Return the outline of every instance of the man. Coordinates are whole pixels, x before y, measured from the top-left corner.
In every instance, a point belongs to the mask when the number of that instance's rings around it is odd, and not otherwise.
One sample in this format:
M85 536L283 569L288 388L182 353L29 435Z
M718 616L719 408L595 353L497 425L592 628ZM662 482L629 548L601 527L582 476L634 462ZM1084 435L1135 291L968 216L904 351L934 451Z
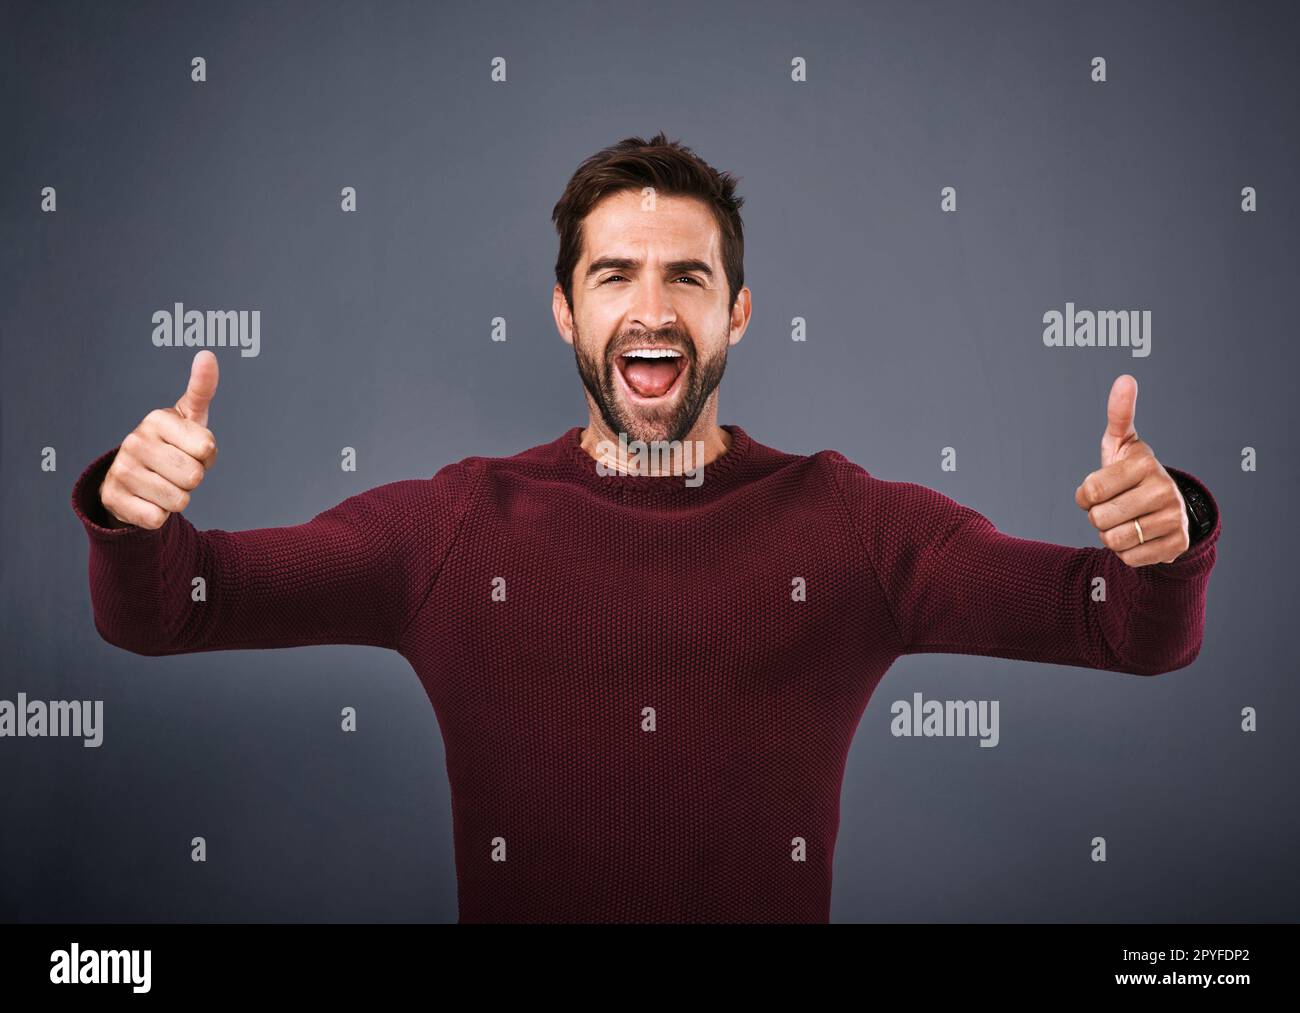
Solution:
M174 408L158 409L79 477L72 502L90 537L90 578L96 628L108 642L143 655L340 643L389 647L410 660L434 708L446 743L461 921L828 921L842 772L853 735L874 688L898 656L922 652L969 653L1154 676L1187 665L1198 656L1219 525L1216 502L1190 474L1162 466L1134 430L1135 380L1120 375L1110 393L1100 468L1086 475L1073 498L1099 532L1102 547L1074 548L1008 537L977 512L919 484L881 480L830 449L807 457L780 452L717 420L717 394L729 347L741 339L750 316L736 182L663 136L627 139L585 161L553 211L560 241L552 308L562 338L572 344L588 402L588 424L509 458L466 457L427 478L392 482L353 496L297 527L197 531L181 514L218 452L207 418L219 374L210 350L195 355L188 387ZM192 581L206 579L207 601L191 601Z

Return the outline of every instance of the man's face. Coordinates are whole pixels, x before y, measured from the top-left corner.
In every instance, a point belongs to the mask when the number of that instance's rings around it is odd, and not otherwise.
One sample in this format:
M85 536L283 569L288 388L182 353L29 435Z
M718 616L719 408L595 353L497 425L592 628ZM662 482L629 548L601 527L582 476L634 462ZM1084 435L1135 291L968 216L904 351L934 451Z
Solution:
M690 198L656 196L652 206L638 191L625 191L601 200L583 222L583 251L572 276L574 304L571 313L557 284L552 305L562 337L573 345L579 372L592 403L613 438L626 432L628 441L686 440L704 413L704 422L713 426L716 415L716 389L724 373L728 346L740 340L748 320L749 292L742 289L733 312L728 312L728 286L721 257L721 237L715 221L703 202ZM638 350L654 352L652 356L628 356Z

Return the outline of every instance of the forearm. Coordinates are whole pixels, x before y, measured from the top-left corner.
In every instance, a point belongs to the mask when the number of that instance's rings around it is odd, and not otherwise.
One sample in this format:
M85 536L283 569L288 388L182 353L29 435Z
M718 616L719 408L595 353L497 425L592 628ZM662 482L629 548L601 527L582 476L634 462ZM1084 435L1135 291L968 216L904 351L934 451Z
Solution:
M879 585L898 626L899 654L946 653L972 654L1144 674L1158 674L1190 663L1200 649L1209 572L1213 565L1218 526L1171 563L1130 568L1110 547L1080 548L1020 538L1000 532L985 516L937 491L915 483L879 480L842 458L837 463L837 476Z
M477 469L464 462L447 466L431 479L395 481L349 497L302 524L235 531L197 530L181 513L172 513L159 529L106 526L96 490L112 456L111 450L89 466L74 486L72 503L89 537L91 598L96 628L108 642L136 653L152 655L200 651L289 647L323 644L357 644L400 649L400 640L427 595L471 500Z
M189 616L194 578L210 576L203 569L221 563L210 547L205 549L203 536L180 514L172 514L160 529L148 529L118 521L103 507L98 490L116 451L116 447L94 460L78 479L73 491L72 504L89 537L89 585L95 628L107 642L138 654L155 655L177 653L193 648L182 639L182 630Z

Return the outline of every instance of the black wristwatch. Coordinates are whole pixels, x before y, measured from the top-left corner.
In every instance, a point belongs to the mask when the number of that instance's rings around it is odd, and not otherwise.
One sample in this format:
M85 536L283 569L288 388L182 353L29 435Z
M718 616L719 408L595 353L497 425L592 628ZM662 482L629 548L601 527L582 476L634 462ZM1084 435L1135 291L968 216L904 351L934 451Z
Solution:
M1210 533L1214 526L1214 512L1212 506L1194 483L1177 474L1170 474L1183 496L1190 525L1190 542L1195 543Z

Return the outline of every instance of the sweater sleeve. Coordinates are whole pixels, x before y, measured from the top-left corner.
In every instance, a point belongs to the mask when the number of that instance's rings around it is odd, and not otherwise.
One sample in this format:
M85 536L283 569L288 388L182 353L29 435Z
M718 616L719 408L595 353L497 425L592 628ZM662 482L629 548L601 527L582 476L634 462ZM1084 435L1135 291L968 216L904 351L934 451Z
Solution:
M97 457L75 481L71 501L89 539L89 584L94 626L106 642L141 655L331 644L358 644L399 649L402 636L430 591L469 505L478 471L473 457L445 467L431 478L396 481L354 495L299 525L233 531L196 529L181 513L172 513L160 528L110 527L98 490L118 447Z
M1207 589L1221 527L1218 506L1206 487L1185 471L1165 468L1194 482L1213 509L1214 528L1172 562L1132 568L1106 546L1077 548L1018 538L998 531L985 516L939 492L916 483L881 480L832 451L836 481L895 622L901 654L934 653L975 654L1147 675L1166 673L1187 666L1198 656L1203 637Z

